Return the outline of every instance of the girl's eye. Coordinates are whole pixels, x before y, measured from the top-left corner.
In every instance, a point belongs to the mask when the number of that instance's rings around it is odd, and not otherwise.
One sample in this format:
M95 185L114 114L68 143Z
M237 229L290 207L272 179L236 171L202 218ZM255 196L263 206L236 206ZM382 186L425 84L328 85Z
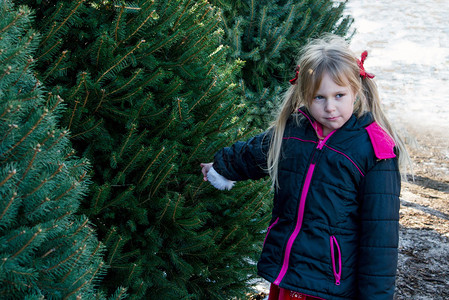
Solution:
M316 96L312 99L315 100L320 100L324 99L324 97L319 95Z
M339 98L343 97L346 95L344 94L337 94L336 97Z

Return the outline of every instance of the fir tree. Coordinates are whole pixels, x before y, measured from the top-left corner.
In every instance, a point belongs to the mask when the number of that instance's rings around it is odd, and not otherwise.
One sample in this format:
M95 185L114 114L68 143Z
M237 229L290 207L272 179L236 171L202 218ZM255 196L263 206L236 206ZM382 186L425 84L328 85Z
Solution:
M66 101L68 108L63 123L71 130L74 147L93 163L93 172L89 200L83 204L83 210L95 223L107 248L106 262L110 267L103 285L110 288L122 284L127 285L132 299L228 299L233 296L243 296L250 286L247 282L255 276L255 259L259 254L269 217L269 185L263 181L241 183L231 192L218 192L202 180L199 163L211 161L213 153L239 139L245 139L258 132L247 127L247 109L241 100L241 88L233 79L243 64L240 60L227 62L228 48L220 44L223 32L220 28L221 20L217 10L206 1L147 1L119 2L78 0L74 1L15 1L31 5L36 11L36 26L42 34L37 63L40 78Z
M75 216L82 198L87 193L89 164L87 160L75 157L68 138L69 133L58 126L63 109L61 96L45 92L43 87L33 74L33 57L40 39L30 25L30 10L25 7L13 8L10 2L2 1L0 5L0 204L0 299L75 299L106 298L96 290L105 270L105 264L102 259L104 246L98 242L93 226L85 216ZM117 291L123 294L124 290Z
M344 11L347 1L319 0L306 0L302 1L282 0L277 1L271 0L250 1L246 0L211 0L212 3L220 7L223 15L223 26L225 30L225 44L231 47L230 59L238 58L246 62L240 74L246 100L252 108L250 119L252 126L267 127L273 119L273 113L277 111L280 104L281 95L289 85L289 79L294 78L295 68L295 62L300 48L311 38L317 37L325 33L332 33L342 36L347 35L353 20L350 16L344 16Z

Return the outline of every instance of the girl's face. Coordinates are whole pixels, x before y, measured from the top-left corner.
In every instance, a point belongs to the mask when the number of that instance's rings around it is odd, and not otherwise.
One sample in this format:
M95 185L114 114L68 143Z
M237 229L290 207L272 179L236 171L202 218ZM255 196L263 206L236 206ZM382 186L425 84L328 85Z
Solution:
M309 109L315 120L323 126L323 135L325 136L334 130L341 128L349 119L353 113L355 100L355 95L349 85L345 86L341 86L335 83L331 77L326 73L324 73L319 87L311 102Z

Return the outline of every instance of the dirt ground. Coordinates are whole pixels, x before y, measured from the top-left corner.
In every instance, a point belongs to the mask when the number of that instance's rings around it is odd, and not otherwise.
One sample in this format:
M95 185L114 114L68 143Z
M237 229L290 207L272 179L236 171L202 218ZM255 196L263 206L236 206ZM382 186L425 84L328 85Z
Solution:
M414 165L414 181L409 177L409 182L403 182L401 195L400 222L400 239L398 273L395 299L449 299L449 151L448 132L415 131L409 128L411 137L408 141L410 154Z
M447 132L417 131L413 129L413 125L409 125L405 134L408 147L413 164L414 181L410 174L407 181L403 181L402 185L400 215L400 234L399 257L396 286L395 300L449 299L449 140ZM259 295L251 295L250 299L255 300L268 299L267 294L268 283L262 283Z

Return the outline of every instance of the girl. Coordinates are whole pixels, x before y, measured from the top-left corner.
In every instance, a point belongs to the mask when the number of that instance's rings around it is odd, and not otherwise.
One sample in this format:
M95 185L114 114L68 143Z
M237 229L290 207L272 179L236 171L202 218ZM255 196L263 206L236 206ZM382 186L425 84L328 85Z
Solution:
M236 180L257 179L267 175L271 176L275 191L272 218L267 232L258 266L259 275L271 282L269 300L280 299L393 299L398 252L399 200L401 178L398 168L398 161L408 159L403 143L391 127L381 108L377 88L373 80L373 75L365 71L363 64L367 54L363 52L361 60L357 59L343 39L335 36L327 36L312 42L303 49L296 73L276 120L268 131L245 142L238 142L219 151L216 155L213 163L201 164L203 177L219 189L230 189Z

